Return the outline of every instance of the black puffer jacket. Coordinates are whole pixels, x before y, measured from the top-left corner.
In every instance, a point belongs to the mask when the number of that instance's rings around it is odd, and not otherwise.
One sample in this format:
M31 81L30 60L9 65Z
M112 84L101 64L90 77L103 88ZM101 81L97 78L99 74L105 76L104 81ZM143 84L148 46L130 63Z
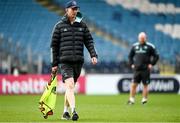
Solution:
M60 63L71 62L83 62L84 60L84 53L83 55L84 43L88 50L92 58L93 57L97 57L96 51L95 51L93 39L90 33L88 28L85 23L81 21L79 24L79 22L75 22L72 24L70 24L70 22L66 16L64 16L61 21L56 24L52 35L51 50L52 59L51 57L52 66L56 66Z

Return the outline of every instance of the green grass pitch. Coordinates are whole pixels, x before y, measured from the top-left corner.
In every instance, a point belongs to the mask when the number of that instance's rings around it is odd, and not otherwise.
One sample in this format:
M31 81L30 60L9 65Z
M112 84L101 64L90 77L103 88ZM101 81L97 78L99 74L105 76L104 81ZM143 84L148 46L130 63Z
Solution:
M111 123L120 122L127 122L125 123L134 122L139 122L143 123L148 122L180 122L180 95L172 94L150 94L148 103L145 106L140 103L141 99L141 95L136 95L136 102L134 105L130 106L126 104L128 98L128 94L120 94L122 95L110 96L94 96L80 95L76 95L77 111L80 117L80 119L76 122L82 123L86 123L90 122L95 123L102 122L100 123L107 122ZM13 96L0 96L0 122L33 122L31 123L40 122L47 122L51 123L56 122L62 123L73 122L71 121L65 121L60 119L63 109L63 95L58 95L57 99L56 108L54 112L54 115L49 117L48 119L44 119L38 108L38 102L41 95L27 95L17 96L19 95Z

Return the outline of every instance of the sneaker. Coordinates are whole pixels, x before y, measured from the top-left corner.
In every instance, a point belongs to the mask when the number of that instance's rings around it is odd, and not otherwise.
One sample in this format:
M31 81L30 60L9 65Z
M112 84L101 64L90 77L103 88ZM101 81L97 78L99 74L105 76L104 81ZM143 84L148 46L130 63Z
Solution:
M70 112L64 112L61 119L66 120L70 120L71 118L70 114L68 113Z
M75 110L72 114L72 119L73 121L77 121L79 118L79 117L76 111Z
M147 103L147 99L145 98L143 98L141 102L142 104L146 104Z
M133 102L129 100L128 100L127 104L129 105L133 105L135 103Z
M147 101L143 101L142 103L143 105L147 103Z

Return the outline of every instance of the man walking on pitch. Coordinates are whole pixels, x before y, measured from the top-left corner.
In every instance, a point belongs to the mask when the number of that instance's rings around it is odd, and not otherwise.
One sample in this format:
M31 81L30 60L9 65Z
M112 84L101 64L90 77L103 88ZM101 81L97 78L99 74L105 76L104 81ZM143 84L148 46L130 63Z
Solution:
M132 48L129 54L129 60L131 67L134 71L134 74L130 90L130 96L128 102L128 104L133 104L135 103L135 99L136 89L137 85L141 82L143 83L143 90L142 95L143 97L141 103L142 101L142 105L143 104L147 103L148 91L148 85L150 82L150 73L153 65L155 65L159 58L159 56L156 50L154 45L150 43L147 42L147 37L145 33L144 32L140 32L142 33L139 33L138 38L139 42L135 43Z
M55 25L54 30L52 36L51 48L52 58L52 71L57 71L58 69L58 64L60 64L60 69L62 76L63 82L65 83L66 89L64 101L64 112L62 118L62 119L66 119L68 120L72 118L72 120L78 120L79 117L75 109L75 99L74 90L75 84L81 72L81 70L84 60L83 52L84 46L85 45L89 52L91 57L91 61L94 66L97 62L97 54L94 47L93 39L86 24L83 22L81 17L77 16L82 14L79 11L79 7L76 2L77 1L71 0L73 1L69 1L66 5L66 13L60 22L59 22ZM71 109L72 117L70 116L69 112L69 108Z

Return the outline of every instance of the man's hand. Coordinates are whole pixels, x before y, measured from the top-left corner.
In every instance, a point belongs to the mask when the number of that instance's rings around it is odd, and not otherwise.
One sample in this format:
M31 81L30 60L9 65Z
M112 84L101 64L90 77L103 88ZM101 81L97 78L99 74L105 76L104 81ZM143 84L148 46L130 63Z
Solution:
M52 72L57 72L58 68L58 66L54 66L53 68L52 66Z
M131 68L134 69L135 67L134 63L133 65L132 63Z
M150 63L148 66L149 71L150 70L152 70L152 65Z
M93 65L97 64L97 58L96 57L92 57L91 60L91 61Z

